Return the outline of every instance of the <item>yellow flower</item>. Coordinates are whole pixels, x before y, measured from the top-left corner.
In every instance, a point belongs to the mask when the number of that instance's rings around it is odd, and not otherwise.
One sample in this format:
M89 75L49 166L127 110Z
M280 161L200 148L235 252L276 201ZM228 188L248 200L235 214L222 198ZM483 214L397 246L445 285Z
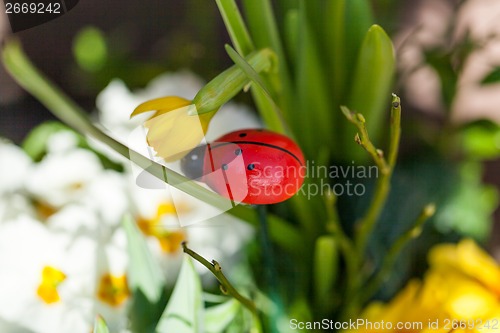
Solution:
M183 98L174 96L169 96L148 101L139 105L130 116L132 117L150 111L155 111L149 119L144 124L148 131L146 137L149 145L154 148L158 156L162 157L165 161L170 162L180 159L201 142L208 128L208 125L216 110L198 115L193 111L194 105L192 102Z
M438 266L452 270L457 270L467 275L471 278L476 279L500 296L500 266L486 252L479 247L471 240L464 240L457 245L446 244L435 247L429 254L429 261L432 266Z
M457 244L444 244L434 247L429 254L429 260L430 268L424 277L423 281L413 280L388 303L373 302L366 308L360 319L365 323L350 332L451 332L500 332L500 266L485 252L471 240L464 240Z

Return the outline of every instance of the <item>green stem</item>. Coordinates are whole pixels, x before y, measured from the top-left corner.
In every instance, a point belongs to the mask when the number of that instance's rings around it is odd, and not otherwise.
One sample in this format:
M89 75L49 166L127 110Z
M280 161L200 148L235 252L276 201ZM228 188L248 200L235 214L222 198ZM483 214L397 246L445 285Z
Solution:
M223 292L232 296L236 299L251 312L254 316L258 317L258 311L256 306L254 302L240 294L232 285L223 273L222 268L218 262L214 260L210 262L194 251L188 248L186 242L182 242L183 252L187 254L207 268L216 278L220 283L222 287Z
M391 109L391 132L389 148L389 163L385 160L383 152L375 147L369 138L365 119L362 114L355 114L342 105L341 109L347 119L357 127L359 132L355 137L355 141L363 147L372 157L380 170L381 174L377 181L372 200L365 216L358 222L352 251L356 253L355 257L358 262L351 263L352 267L347 266L347 271L351 270L352 276L347 279L345 304L341 314L341 319L347 319L358 314L363 300L360 295L359 290L364 280L363 273L362 261L369 238L386 202L390 187L390 181L397 157L400 137L400 131L401 109L399 97L393 94Z
M366 121L364 117L361 113L357 113L351 112L346 106L341 106L341 110L347 119L356 126L359 132L355 135L355 142L365 149L372 157L382 174L387 174L389 171L389 167L385 159L382 151L374 146L370 139L366 126Z
M389 163L385 160L383 151L376 148L370 140L366 127L366 122L362 114L355 114L342 105L341 109L347 119L357 127L359 131L355 138L356 142L366 149L372 157L380 170L381 174L377 181L373 198L366 214L358 223L357 226L355 242L359 256L362 257L366 248L369 237L381 213L387 198L390 188L390 182L396 161L399 146L400 136L401 106L400 99L397 95L393 94L391 109L390 139L389 150Z
M401 119L401 103L400 99L397 95L393 94L391 113L390 124L391 122L390 131L391 131L390 136L391 139L389 148L388 161L389 166L392 170L396 163L400 140L401 132L401 125L400 127Z
M246 73L237 65L233 65L215 77L202 88L201 88L192 101L193 107L187 113L191 115L207 113L212 112L218 109L242 90L247 85L251 82ZM275 60L276 56L274 52L268 48L256 51L246 56L245 60L252 70L258 73L267 72L271 72L275 70L276 62Z
M267 293L273 302L278 305L278 309L282 309L277 288L276 277L276 268L274 260L274 251L269 236L268 227L267 208L264 204L257 207L260 224L260 231L262 251L262 261L264 269L264 274L267 285ZM273 313L267 324L271 332L278 332L277 323L282 313L274 312Z
M362 304L369 300L379 289L389 275L393 266L397 258L404 246L408 244L409 241L418 237L421 233L423 225L428 219L434 215L435 211L435 204L427 204L422 210L420 214L414 223L412 228L400 236L393 244L384 258L384 259L379 270L363 289L360 301Z
M281 111L273 99L272 95L266 84L259 75L242 56L229 45L225 44L226 51L235 64L242 70L253 83L252 86L252 90L254 98L259 106L260 114L266 124L270 129L280 133L286 133L286 125L281 114Z
M350 300L356 291L359 279L359 272L358 270L360 261L353 242L345 233L342 227L335 207L337 198L332 191L325 196L325 205L327 213L327 217L328 221L326 226L328 231L339 243L339 247L345 262L346 268L346 278L345 276L346 286L343 294L346 301Z
M344 258L346 262L346 266L352 269L347 269L347 279L350 280L354 278L352 268L356 267L355 263L358 262L354 249L354 245L352 241L345 233L340 223L337 211L335 209L336 202L337 198L334 193L330 191L325 197L325 204L327 215L328 222L326 226L328 231L339 241L340 248L343 253Z

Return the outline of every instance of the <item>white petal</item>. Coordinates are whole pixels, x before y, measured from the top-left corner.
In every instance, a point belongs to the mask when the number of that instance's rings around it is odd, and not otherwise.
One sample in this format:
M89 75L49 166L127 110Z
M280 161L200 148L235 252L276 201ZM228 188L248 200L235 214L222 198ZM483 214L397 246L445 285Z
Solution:
M24 178L25 178L31 164L31 159L18 147L0 138L0 194L18 190L22 187Z

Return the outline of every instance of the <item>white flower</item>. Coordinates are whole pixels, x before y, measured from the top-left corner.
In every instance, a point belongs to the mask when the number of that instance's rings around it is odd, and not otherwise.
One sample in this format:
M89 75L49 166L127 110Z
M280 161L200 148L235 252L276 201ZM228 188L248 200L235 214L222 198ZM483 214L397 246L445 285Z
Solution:
M77 148L78 142L78 137L72 132L68 130L63 130L52 134L48 139L46 145L47 153L50 154L59 153L63 153Z
M63 237L51 234L41 225L36 221L26 218L21 218L17 220L0 227L0 293L2 297L0 301L0 316L6 320L40 333L73 332L88 332L89 326L89 318L92 303L80 297L82 282L89 273L79 267L83 264L78 256L73 260L65 260L64 256L69 255L67 246L68 240ZM73 249L80 247L76 245Z
M89 151L81 149L75 149L73 150L59 154L48 154L41 162L36 165L26 179L26 187L29 193L37 199L46 203L53 207L58 208L81 197L85 190L87 185L103 170L99 160L96 155Z
M106 317L109 326L116 330L123 329L126 324L126 302L130 296L126 285L125 270L127 263L127 258L123 245L118 242L119 233L107 244L98 243L94 239L82 236L71 238L68 234L51 232L39 222L27 217L19 218L0 227L0 295L0 318L38 333L53 333L64 332L87 333L91 330L95 316L101 314Z
M129 200L127 190L127 176L111 170L103 170L99 175L88 184L84 195L79 202L86 206L89 209L93 209L97 213L100 220L112 227L116 226L121 222L124 215L129 209Z
M23 185L23 181L27 174L32 163L30 158L18 147L0 138L0 196L8 193L12 193L21 189Z
M10 220L23 213L35 214L29 201L23 193L24 178L26 178L32 163L31 159L18 147L11 143L0 138L0 223Z

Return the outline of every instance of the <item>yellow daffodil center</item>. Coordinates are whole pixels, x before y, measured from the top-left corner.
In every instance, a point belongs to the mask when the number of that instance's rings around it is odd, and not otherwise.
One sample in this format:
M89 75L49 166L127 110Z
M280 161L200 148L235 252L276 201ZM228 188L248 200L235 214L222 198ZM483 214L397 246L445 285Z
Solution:
M34 201L34 206L37 214L42 221L44 221L57 212L57 209L45 202L37 200Z
M97 295L100 300L105 303L111 306L116 307L120 306L130 295L130 292L128 288L127 279L125 275L115 276L110 274L106 274L101 277L99 284Z
M145 235L154 237L158 240L163 252L171 254L178 252L183 241L186 240L186 234L180 229L175 229L165 226L162 222L163 218L167 217L168 215L177 216L177 208L170 202L165 202L158 205L156 215L152 218L148 219L140 217L137 221L139 228ZM182 211L187 211L188 207L179 207Z
M60 297L57 288L66 278L66 275L61 271L51 266L45 266L42 271L41 278L41 282L37 290L37 295L47 304L52 304L60 301Z

